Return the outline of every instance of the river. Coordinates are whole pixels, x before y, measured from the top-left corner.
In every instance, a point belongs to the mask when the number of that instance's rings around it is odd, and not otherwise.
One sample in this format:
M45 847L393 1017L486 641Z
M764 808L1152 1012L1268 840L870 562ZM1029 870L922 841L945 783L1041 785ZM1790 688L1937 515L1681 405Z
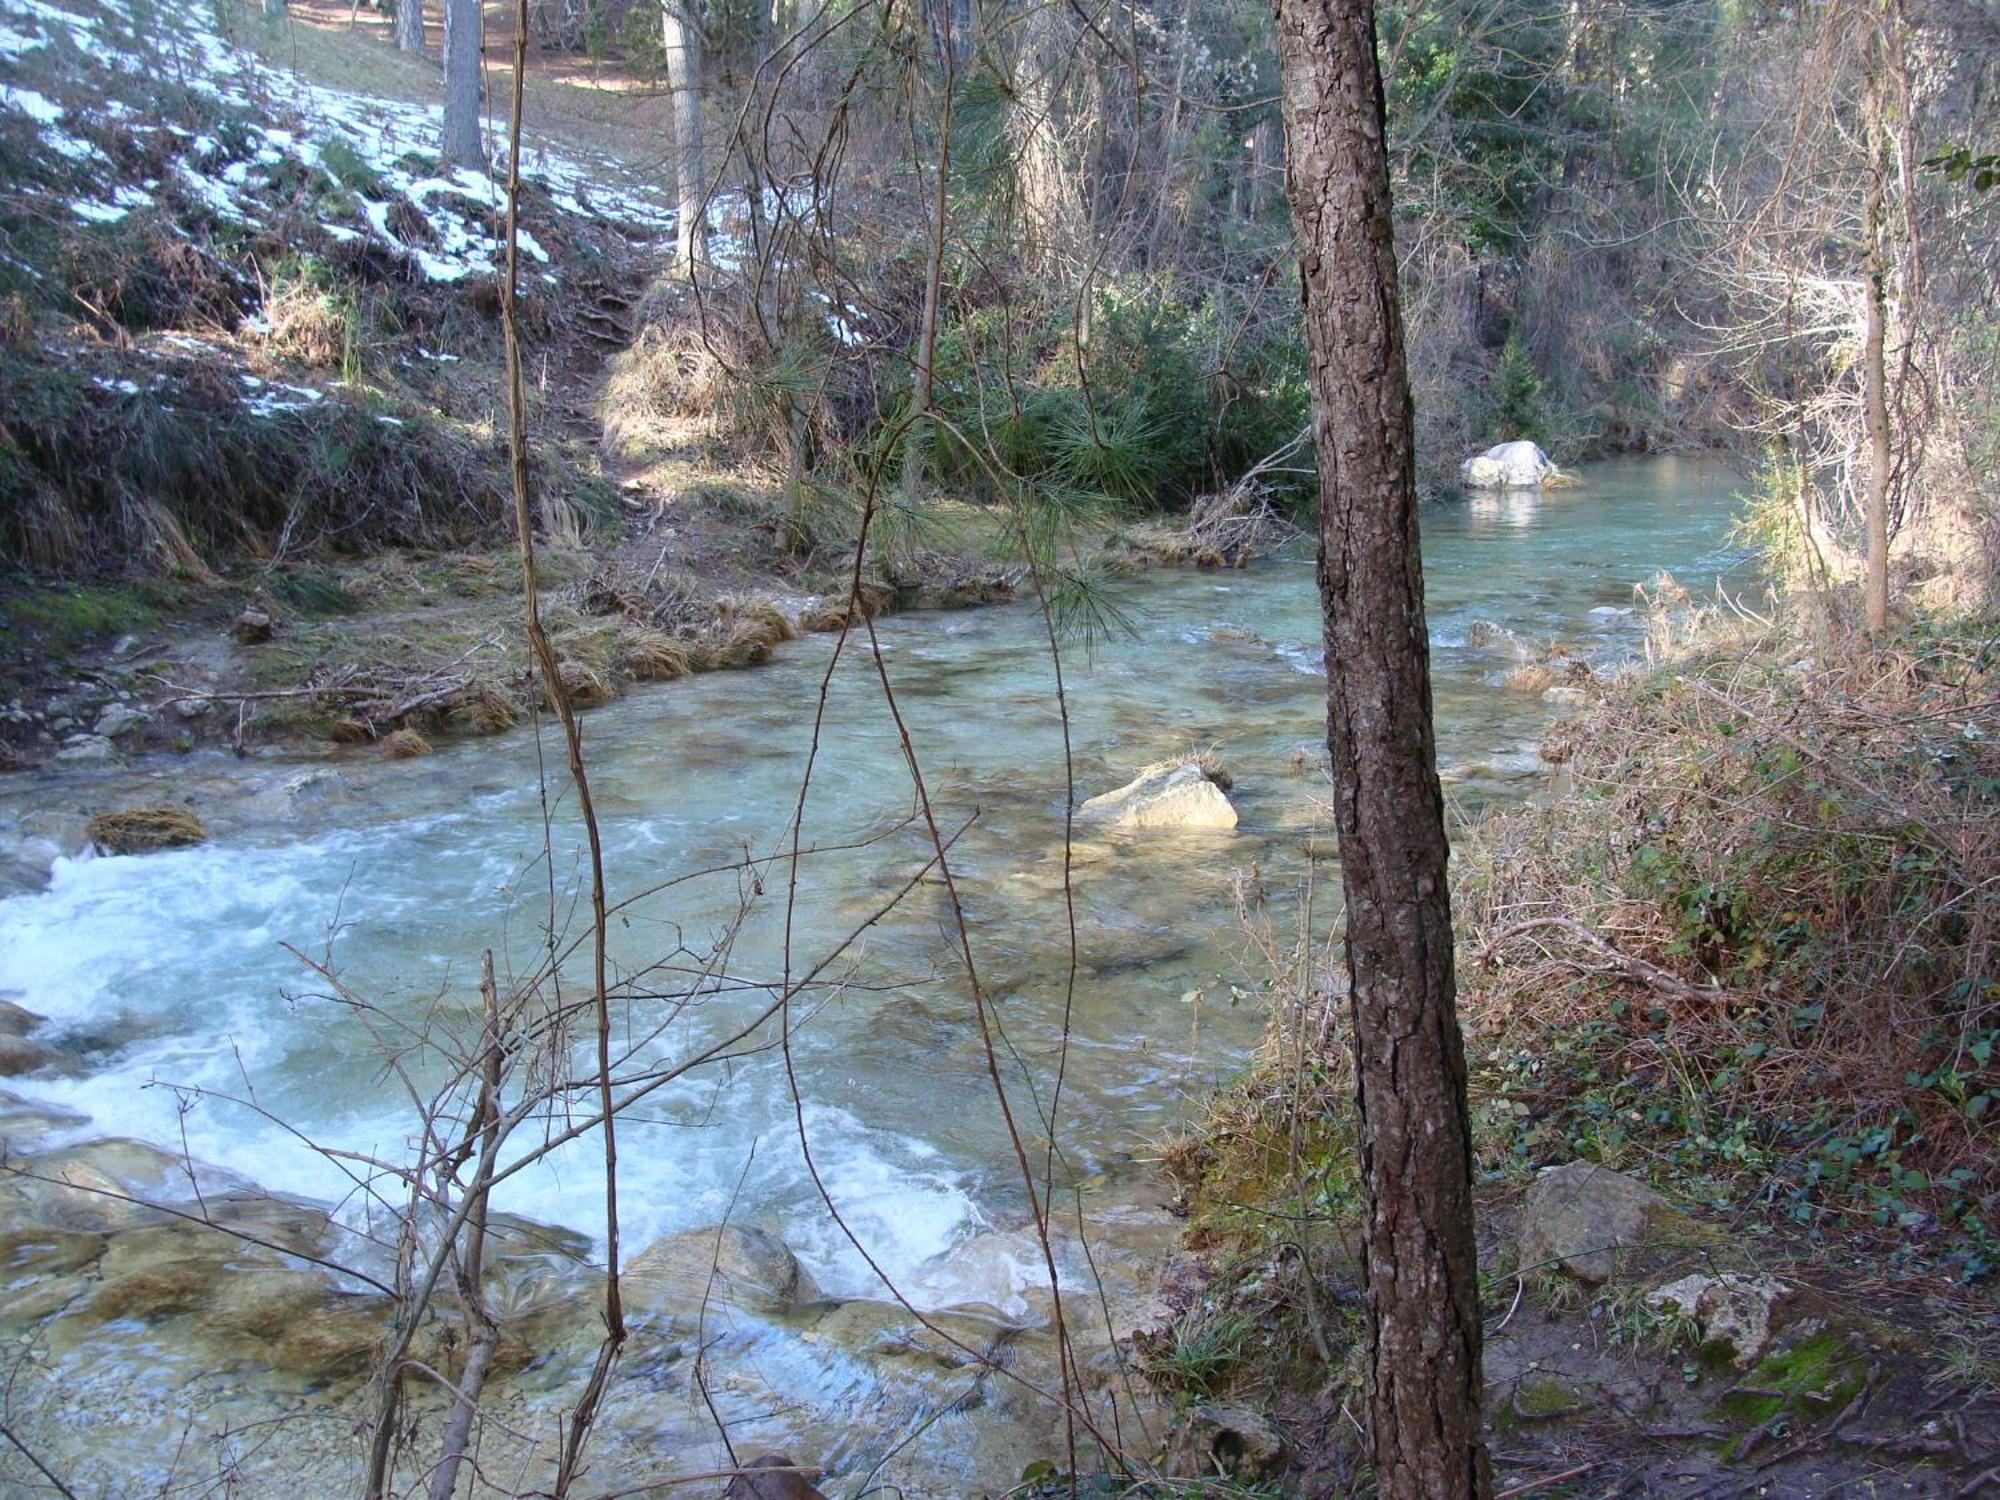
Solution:
M402 1159L414 1112L384 1054L476 1016L479 953L494 949L504 982L537 962L552 907L569 937L585 931L579 841L557 743L520 732L410 761L165 759L114 772L13 776L0 783L0 834L50 813L187 795L218 835L203 847L133 858L59 857L45 887L0 899L0 994L46 1017L81 1063L73 1075L10 1080L31 1103L75 1117L52 1140L128 1136L188 1155L214 1176L359 1209L348 1162L306 1143ZM1314 844L1327 845L1317 600L1309 558L1232 571L1147 571L1109 586L1119 628L1064 648L1077 797L1108 789L1176 750L1210 750L1230 771L1242 824L1231 834L1086 835L1075 876L1079 966L1072 1001L1062 886L1063 744L1047 644L1036 611L1021 605L879 621L882 653L941 825L966 828L951 855L982 986L1004 1037L999 1061L1027 1137L1063 1058L1062 1175L1085 1180L1144 1152L1246 1056L1264 1022L1232 892L1248 879L1288 923ZM800 1108L774 1052L707 1069L646 1099L619 1127L625 1246L728 1217L779 1234L831 1296L882 1297L878 1266L919 1307L982 1303L1021 1313L1041 1274L1019 1227L1026 1200L994 1096L943 891L927 881L878 923L862 925L927 858L899 740L863 637L854 637L831 680L803 822L807 845L852 845L804 861L788 941L794 975L861 929L823 981L799 997L793 1050ZM727 871L641 895L675 876L785 849L833 637L786 645L771 666L646 688L583 718L612 900L613 967L649 996L619 1006L619 1039L641 1038L640 1058L669 1061L756 1011L787 970L784 865ZM1520 798L1542 783L1535 747L1553 706L1506 678L1553 642L1607 669L1641 650L1646 619L1633 590L1662 570L1698 596L1750 584L1742 553L1727 542L1735 479L1703 460L1650 459L1585 468L1578 489L1434 504L1422 516L1441 764L1457 814ZM505 1183L501 1208L599 1234L602 1165L592 1136ZM325 959L372 1016L336 998L291 950ZM821 1183L869 1255L832 1222L799 1148L801 1118ZM553 805L544 857L543 756ZM664 998L708 973L691 1003Z

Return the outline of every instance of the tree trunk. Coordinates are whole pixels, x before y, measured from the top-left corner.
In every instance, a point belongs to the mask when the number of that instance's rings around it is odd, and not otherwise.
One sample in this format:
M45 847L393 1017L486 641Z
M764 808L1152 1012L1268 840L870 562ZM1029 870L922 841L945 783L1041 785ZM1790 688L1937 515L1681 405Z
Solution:
M674 258L675 269L681 271L706 260L706 201L708 192L703 145L701 95L702 43L695 17L677 0L662 7L662 23L667 77L672 100L675 187L677 206Z
M1865 433L1869 452L1865 517L1866 551L1864 582L1864 626L1870 635L1883 635L1888 625L1888 504L1892 459L1887 398L1886 321L1888 262L1884 209L1887 171L1884 84L1881 75L1881 37L1870 40L1867 121L1868 174L1864 197L1864 329L1862 359Z
M444 0L444 84L445 92L442 155L447 166L486 166L480 135L480 71L483 17L480 0Z
M1055 80L1068 45L1054 5L1035 3L1021 20L1021 42L1008 125L1024 240L1020 248L1024 259L1054 288L1068 284L1067 268L1088 255L1080 168L1066 148L1057 111Z
M923 312L913 355L912 391L913 417L903 437L901 485L905 496L913 500L920 494L927 475L933 425L929 419L934 397L934 364L942 294L942 265L947 233L955 68L950 52L941 53L942 73L941 104L932 211L928 232Z
M397 0L394 18L394 37L397 48L404 52L421 55L424 50L424 15L423 0Z
M1299 243L1320 484L1320 578L1329 687L1328 728L1343 879L1364 1210L1363 1269L1368 1317L1365 1378L1372 1466L1382 1500L1484 1500L1491 1483L1480 1427L1482 1380L1465 1062L1456 1012L1443 805L1436 769L1416 506L1412 409L1397 288L1382 90L1370 0L1277 0L1278 49L1289 150L1287 178Z

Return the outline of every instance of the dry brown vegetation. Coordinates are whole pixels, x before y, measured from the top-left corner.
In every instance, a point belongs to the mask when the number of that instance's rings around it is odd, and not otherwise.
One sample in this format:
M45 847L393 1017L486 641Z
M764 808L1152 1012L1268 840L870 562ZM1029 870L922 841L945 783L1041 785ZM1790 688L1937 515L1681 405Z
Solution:
M131 855L200 844L208 838L207 831L195 814L187 808L171 804L159 804L98 813L87 824L87 835L92 845L106 854Z
M1994 1269L2000 1021L2000 708L1993 637L1985 633L1916 635L1891 648L1767 638L1728 648L1714 644L1622 684L1582 722L1557 730L1571 788L1565 797L1482 824L1466 840L1459 901L1466 994L1491 1159L1530 1166L1579 1155L1656 1174L1683 1193L1775 1212L1827 1234L1877 1233L1898 1253L1980 1275Z

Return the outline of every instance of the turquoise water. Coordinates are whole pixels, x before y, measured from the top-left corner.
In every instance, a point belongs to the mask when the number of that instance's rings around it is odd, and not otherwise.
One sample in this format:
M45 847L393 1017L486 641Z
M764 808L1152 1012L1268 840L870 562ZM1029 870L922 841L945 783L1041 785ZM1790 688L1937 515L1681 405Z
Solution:
M533 969L551 923L572 939L585 932L577 842L555 744L546 745L554 810L545 852L536 742L519 733L410 762L353 761L286 791L301 767L164 766L150 773L195 787L223 837L202 848L131 859L61 860L47 890L0 901L0 991L53 1018L89 1050L78 1078L21 1080L21 1091L90 1117L77 1133L188 1143L196 1157L273 1188L359 1203L349 1172L299 1139L401 1157L415 1121L383 1053L474 1024L478 953L492 947L504 979ZM1270 895L1263 911L1285 928L1324 829L1317 607L1310 561L1293 558L1238 572L1157 571L1117 582L1113 599L1131 628L1065 660L1078 799L1123 783L1144 764L1185 747L1212 749L1235 776L1236 833L1091 839L1076 866L1077 980L1072 996L1061 875L1064 754L1038 615L1022 606L881 621L881 650L941 825L966 829L951 855L984 994L1001 1029L1000 1066L1030 1138L1069 1034L1059 1142L1079 1175L1146 1148L1253 1046L1264 1021L1234 894L1240 877ZM834 643L825 636L787 646L766 670L708 676L637 693L584 719L613 899L619 1044L632 1072L669 1064L763 1008L787 971L797 976L844 942L841 958L795 1003L797 1096L823 1183L875 1256L919 1302L1010 1301L1038 1278L1032 1264L954 1253L972 1237L1017 1223L1024 1199L997 1111L944 891L931 880L878 922L875 911L928 857L898 736L863 638L852 639L830 682L803 822L805 844L852 846L805 860L789 925L784 865L729 870L642 894L683 873L783 851ZM1698 595L1751 581L1726 539L1732 476L1709 463L1655 459L1586 470L1578 490L1430 506L1422 517L1442 762L1460 811L1524 796L1541 781L1533 749L1552 706L1503 685L1512 667L1554 641L1608 665L1641 647L1633 588L1664 569ZM780 1232L833 1292L877 1292L873 1274L830 1221L799 1152L793 1090L777 1055L767 1049L659 1090L620 1127L627 1244L731 1215ZM504 1208L589 1229L599 1214L598 1145L587 1139L508 1183ZM6 816L60 795L53 783L11 778ZM1316 911L1327 922L1338 870L1320 865ZM337 969L344 1000L287 946Z

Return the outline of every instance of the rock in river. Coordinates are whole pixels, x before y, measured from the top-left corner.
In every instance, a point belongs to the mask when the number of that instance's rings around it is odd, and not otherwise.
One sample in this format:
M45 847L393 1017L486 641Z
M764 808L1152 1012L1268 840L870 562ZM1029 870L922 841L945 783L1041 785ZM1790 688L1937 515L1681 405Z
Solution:
M1089 799L1077 810L1077 822L1128 828L1195 830L1228 830L1237 827L1237 810L1197 759L1191 758L1148 766L1128 785Z
M731 1306L762 1315L781 1313L819 1296L812 1279L781 1240L759 1229L729 1225L708 1227L664 1237L633 1257L622 1278L628 1302L644 1310L691 1312L703 1306Z
M1460 480L1466 487L1476 489L1539 488L1559 471L1539 445L1529 441L1514 441L1497 445L1465 461L1460 467Z

